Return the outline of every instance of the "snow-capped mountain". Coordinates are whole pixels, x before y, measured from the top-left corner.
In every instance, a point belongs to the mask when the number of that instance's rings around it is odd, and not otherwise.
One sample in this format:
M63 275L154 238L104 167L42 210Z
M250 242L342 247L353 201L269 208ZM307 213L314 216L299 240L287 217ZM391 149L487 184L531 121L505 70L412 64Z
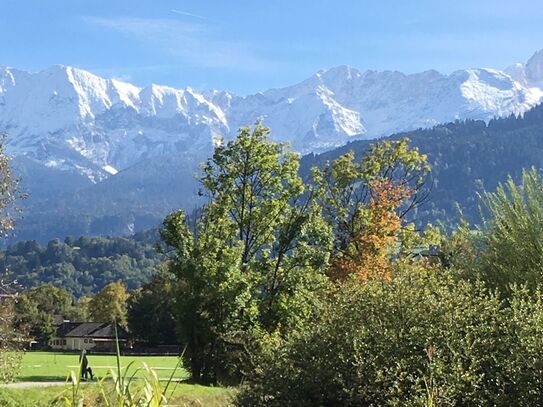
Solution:
M106 80L85 71L69 67L55 66L44 71L34 74L7 68L0 69L0 129L9 134L8 143L10 151L15 155L25 155L37 160L49 167L64 169L77 169L94 181L98 181L147 157L166 154L176 151L188 151L209 148L212 138L228 131L226 121L220 109L210 103L200 94L189 89L181 90L153 85L143 89L115 80Z
M316 73L301 83L248 96L240 96L220 90L202 91L153 85L142 88L117 80L105 79L76 68L55 66L38 73L30 73L10 68L0 68L0 131L8 134L8 149L14 156L14 173L22 177L22 186L31 196L24 202L23 218L18 221L16 236L12 239L37 239L41 241L73 235L123 235L156 226L167 213L180 207L190 211L201 204L196 193L198 186L194 176L200 163L211 153L213 145L221 139L231 139L240 127L262 118L276 140L291 142L294 149L303 153L324 151L358 138L369 139L463 118L483 119L525 112L543 100L543 52L538 52L525 64L515 64L503 70L489 69L467 69L445 75L433 70L409 75L398 72L361 71L343 66Z
M300 152L321 151L341 145L354 138L375 138L392 133L464 118L485 119L525 112L543 99L543 51L539 51L525 64L517 64L503 70L489 69L466 69L447 75L432 70L408 75L398 72L359 71L350 67L342 66L319 72L296 85L243 97L222 91L198 91L190 88L182 89L153 85L143 88L113 79L105 79L76 68L55 66L38 73L32 73L10 68L0 68L0 131L8 133L8 148L16 156L23 156L51 168L76 171L95 183L149 158L179 154L189 161L199 161L211 151L213 144L222 138L232 138L239 127L263 118L276 140L288 141Z

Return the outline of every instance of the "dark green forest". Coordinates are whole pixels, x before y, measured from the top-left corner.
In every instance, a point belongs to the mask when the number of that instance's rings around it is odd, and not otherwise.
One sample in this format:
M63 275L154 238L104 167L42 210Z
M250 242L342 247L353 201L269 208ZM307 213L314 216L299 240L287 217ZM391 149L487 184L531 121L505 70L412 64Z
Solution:
M53 240L44 245L34 241L22 241L9 247L0 254L0 267L8 272L8 275L24 288L28 288L47 283L63 288L76 297L96 293L112 281L122 281L130 289L138 288L149 279L164 258L157 250L158 232L152 231L138 233L131 237L84 237L74 238L68 237L63 241Z
M524 168L534 167L539 169L543 168L543 106L538 106L521 117L512 116L507 118L491 120L488 124L479 120L466 120L436 126L430 129L422 129L393 135L387 138L396 140L409 137L411 147L416 147L427 156L432 168L427 184L428 200L411 214L419 225L441 222L448 226L454 225L459 219L457 204L462 208L463 215L472 222L479 222L478 198L476 194L494 189L510 175L515 181L519 181ZM375 140L368 141L355 141L335 150L318 155L308 155L303 157L301 161L302 178L309 179L311 166L323 166L326 161L331 161L352 150L359 158Z

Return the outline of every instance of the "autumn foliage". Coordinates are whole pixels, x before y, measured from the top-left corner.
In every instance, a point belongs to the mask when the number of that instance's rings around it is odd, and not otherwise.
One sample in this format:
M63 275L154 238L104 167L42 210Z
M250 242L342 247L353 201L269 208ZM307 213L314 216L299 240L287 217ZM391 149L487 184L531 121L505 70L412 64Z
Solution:
M391 278L392 257L398 243L398 234L402 226L402 220L397 210L414 192L403 184L395 184L389 179L380 179L370 182L371 197L368 206L360 210L362 221L364 225L359 234L352 239L346 250L339 254L332 263L330 271L331 277L341 281L355 275L365 281L376 278L387 280Z

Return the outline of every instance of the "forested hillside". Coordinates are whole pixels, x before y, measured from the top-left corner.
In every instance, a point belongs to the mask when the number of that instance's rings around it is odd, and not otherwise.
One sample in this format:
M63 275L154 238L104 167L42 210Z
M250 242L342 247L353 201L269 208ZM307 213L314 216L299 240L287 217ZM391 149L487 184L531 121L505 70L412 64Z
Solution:
M9 247L0 254L0 269L6 270L24 289L45 283L49 283L67 290L76 297L98 292L111 281L123 281L130 290L136 288L147 282L157 266L162 260L162 255L158 253L155 246L158 238L155 230L136 234L131 238L117 237L93 237L67 238L63 241L53 240L44 246L35 241L22 241Z
M198 186L195 175L198 171L195 161L202 162L206 156L192 157L181 154L173 154L167 157L150 158L121 172L101 183L74 190L65 191L61 189L49 199L40 199L44 194L41 179L55 179L66 174L50 169L44 177L35 179L34 173L26 168L27 164L16 161L15 173L23 176L22 185L31 196L24 204L24 218L18 224L15 237L9 241L36 239L41 242L70 235L125 235L155 227L159 224L167 213L179 208L191 211L203 203L197 194ZM440 125L430 129L422 129L396 134L390 137L396 139L408 136L412 139L412 144L428 155L433 168L430 184L432 191L428 204L422 207L417 219L421 222L441 220L449 224L457 219L456 201L460 204L470 219L475 219L477 213L476 194L484 189L492 190L510 174L517 180L522 168L531 166L542 167L543 135L543 108L539 106L528 112L522 117L512 117L490 121L470 120ZM361 140L319 155L309 154L302 159L303 176L307 179L310 167L335 158L351 149L360 154L373 141ZM66 182L70 185L78 183L74 174Z
M457 202L465 215L471 221L478 221L478 203L477 194L485 190L490 191L495 189L498 183L506 180L510 174L515 181L519 180L523 168L534 166L538 169L543 168L543 106L539 105L521 117L513 117L493 120L489 122L469 120L440 125L430 129L424 129L393 135L391 139L411 138L411 146L419 148L421 152L428 155L428 160L432 167L431 176L428 183L429 195L426 203L413 213L419 224L441 221L450 226L458 221ZM326 161L333 160L352 149L360 157L372 141L355 141L345 146L323 154L305 156L302 160L302 172L304 180L310 176L310 168L314 166L322 166Z

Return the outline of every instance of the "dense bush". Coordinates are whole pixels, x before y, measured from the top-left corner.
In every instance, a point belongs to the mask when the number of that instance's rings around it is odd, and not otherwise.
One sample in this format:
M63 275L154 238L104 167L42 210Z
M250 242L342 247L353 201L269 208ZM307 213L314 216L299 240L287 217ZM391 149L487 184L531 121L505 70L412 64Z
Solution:
M514 290L510 306L504 306L499 297L489 292L481 282L472 283L454 278L450 272L422 271L406 271L389 282L373 281L366 284L350 283L330 302L322 318L307 329L293 333L288 341L267 353L262 360L260 374L241 391L236 404L243 406L315 406L448 405L541 405L543 392L543 352L542 348L543 304L541 292L535 298L525 290Z

